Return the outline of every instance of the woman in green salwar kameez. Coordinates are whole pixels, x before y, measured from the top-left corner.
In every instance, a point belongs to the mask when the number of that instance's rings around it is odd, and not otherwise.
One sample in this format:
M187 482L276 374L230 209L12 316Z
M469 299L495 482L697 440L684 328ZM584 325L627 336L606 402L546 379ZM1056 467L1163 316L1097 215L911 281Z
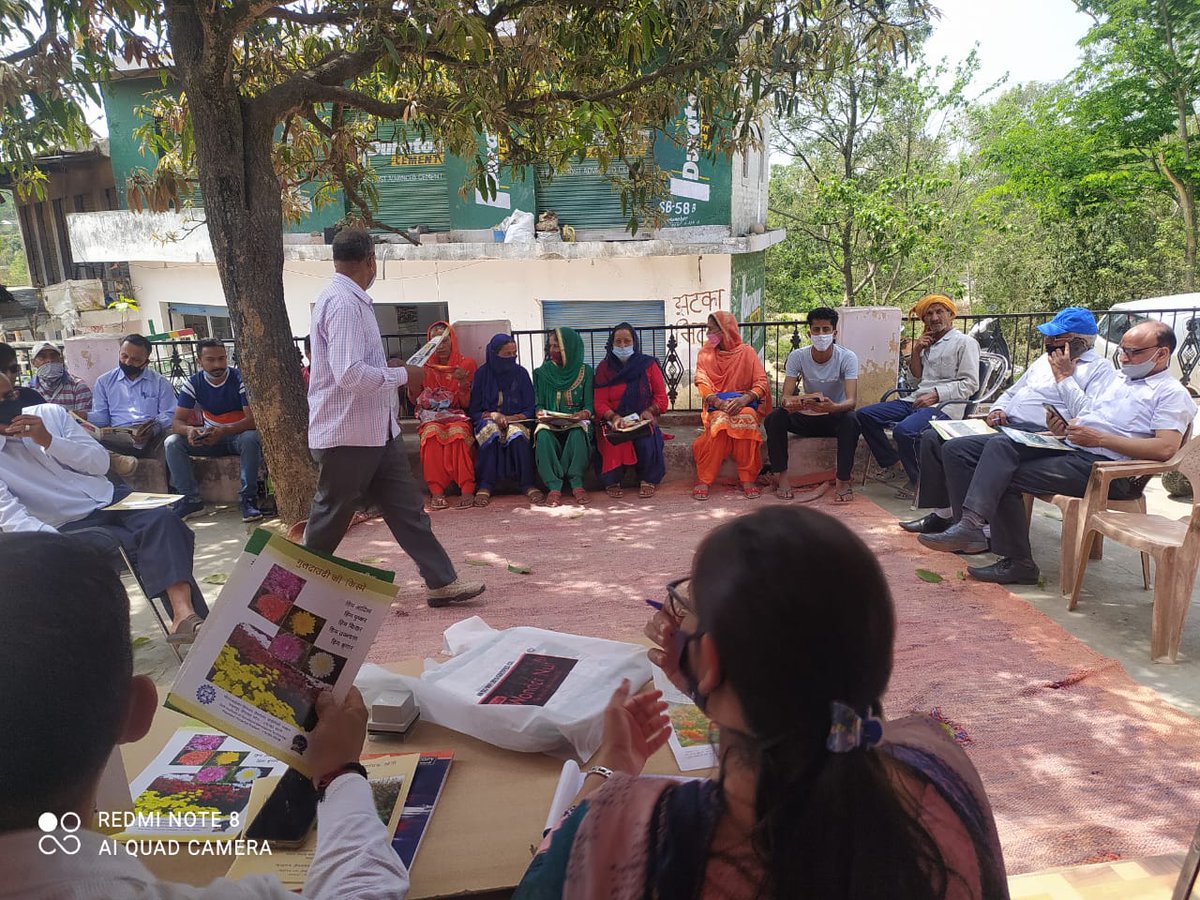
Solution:
M538 473L548 488L547 505L559 506L565 482L572 488L575 500L582 505L590 501L582 483L583 473L592 457L593 369L584 362L584 346L580 335L571 328L557 328L549 334L546 350L547 360L534 371L535 396L539 421L535 434L535 457Z

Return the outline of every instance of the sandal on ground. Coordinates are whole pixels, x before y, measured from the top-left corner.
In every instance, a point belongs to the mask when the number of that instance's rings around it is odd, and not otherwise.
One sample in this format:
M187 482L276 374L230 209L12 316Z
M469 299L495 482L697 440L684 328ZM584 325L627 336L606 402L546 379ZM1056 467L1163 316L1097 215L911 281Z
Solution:
M894 495L897 499L908 500L912 500L915 496L916 486L911 483L899 488Z
M447 500L444 495L439 494L431 496L430 507L431 510L442 510L447 509L449 505Z
M561 505L561 492L556 490L550 490L545 497L545 505L549 507L557 507Z
M639 489L639 497L643 499L648 499L653 497L656 492L656 485L649 482L641 482Z
M907 474L901 465L893 465L871 476L871 480L875 481L879 483L888 484L897 481L902 477L907 478Z
M179 625L166 639L169 644L175 645L190 644L194 642L198 631L203 621L199 615L193 613L185 618Z
M697 483L692 490L692 495L695 500L700 501L707 501L709 498L709 485L700 483Z
M781 489L777 486L775 492L777 497L782 500L792 500L794 497L794 490L789 486L789 487Z
M364 511L356 511L352 517L349 527L353 527L357 525L365 523L371 520L373 516Z
M745 498L750 499L756 499L761 497L762 491L754 482L746 482L741 485Z
M852 487L846 487L846 488L836 491L834 497L834 503L845 503L852 502L855 498L855 493Z
M573 490L573 499L580 505L586 505L590 503L591 499L586 489L581 487Z
M491 494L487 491L480 491L475 494L473 502L474 506L478 508L485 508L491 503Z
M537 505L541 503L546 499L546 495L540 490L536 488L532 488L525 493L531 504Z
M608 496L615 499L619 499L623 497L623 488L619 485L611 485L604 488Z
M457 509L466 509L475 506L475 496L472 494L463 493L455 507Z

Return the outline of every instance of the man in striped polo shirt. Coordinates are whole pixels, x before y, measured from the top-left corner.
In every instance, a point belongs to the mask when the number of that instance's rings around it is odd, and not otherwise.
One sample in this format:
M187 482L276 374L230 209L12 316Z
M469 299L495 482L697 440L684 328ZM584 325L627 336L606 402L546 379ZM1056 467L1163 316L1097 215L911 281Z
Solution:
M185 519L203 512L204 506L191 465L191 456L215 457L237 455L241 462L240 507L243 521L250 522L263 518L256 504L258 474L262 456L261 444L245 386L237 369L229 366L225 346L219 339L204 339L197 346L200 369L181 386L171 435L165 441L166 461L175 490L185 495L178 513ZM191 425L196 408L200 410L203 425Z

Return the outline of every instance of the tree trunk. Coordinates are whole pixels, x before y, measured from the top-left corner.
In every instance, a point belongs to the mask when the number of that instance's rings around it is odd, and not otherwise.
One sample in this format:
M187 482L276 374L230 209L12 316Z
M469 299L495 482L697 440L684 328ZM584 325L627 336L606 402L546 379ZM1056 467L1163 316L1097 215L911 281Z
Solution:
M228 52L190 4L167 3L171 45L183 89L187 97L195 133L197 165L206 221L238 348L238 362L246 382L270 473L281 518L289 524L306 517L316 485L315 470L307 450L307 401L300 372L301 361L291 335L284 298L281 189L270 158L275 124L255 117L252 106L242 99L230 75Z
M1161 150L1157 158L1159 167L1172 186L1181 210L1184 226L1185 241L1184 256L1184 292L1193 292L1195 288L1197 257L1197 227L1195 190L1192 185L1182 180L1188 175L1178 176L1168 165Z

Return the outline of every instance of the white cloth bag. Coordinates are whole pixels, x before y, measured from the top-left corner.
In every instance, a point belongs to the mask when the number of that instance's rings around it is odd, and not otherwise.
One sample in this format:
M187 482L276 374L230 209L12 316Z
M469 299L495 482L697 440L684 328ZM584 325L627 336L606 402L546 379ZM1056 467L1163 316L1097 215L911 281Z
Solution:
M573 755L585 761L598 749L602 739L604 709L622 679L628 678L635 691L652 678L645 646L524 627L497 631L476 616L456 623L444 632L446 650L454 658L442 664L428 659L420 679L403 678L377 666L365 665L355 681L369 706L383 691L403 687L414 691L422 718L510 750L550 753L564 758Z

